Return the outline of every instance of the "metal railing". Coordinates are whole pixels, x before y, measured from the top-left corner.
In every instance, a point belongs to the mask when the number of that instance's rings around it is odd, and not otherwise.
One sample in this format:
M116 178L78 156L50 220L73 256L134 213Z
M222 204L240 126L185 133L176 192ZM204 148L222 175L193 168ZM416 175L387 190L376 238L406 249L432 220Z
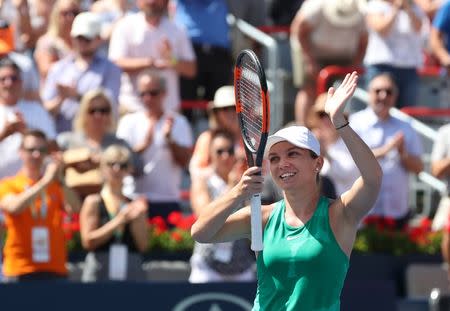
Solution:
M268 84L271 110L270 119L270 126L271 132L279 128L283 125L284 108L283 101L284 96L281 78L278 76L279 60L279 48L276 40L262 31L241 19L237 18L230 14L227 19L230 25L237 28L238 30L253 40L264 46L267 50L267 66L265 71Z

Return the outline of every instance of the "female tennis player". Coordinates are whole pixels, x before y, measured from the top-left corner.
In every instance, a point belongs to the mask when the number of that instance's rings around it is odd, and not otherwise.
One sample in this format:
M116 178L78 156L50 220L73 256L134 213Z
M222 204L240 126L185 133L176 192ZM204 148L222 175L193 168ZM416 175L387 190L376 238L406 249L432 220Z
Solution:
M354 93L358 77L354 72L347 75L338 89L329 88L325 109L353 157L361 175L349 189L334 201L320 196L317 180L323 161L320 152L319 142L307 128L300 126L293 126L282 129L270 136L267 143L266 152L270 165L270 171L273 179L283 192L283 199L273 204L262 206L263 234L264 249L257 253L257 266L258 286L253 310L301 310L314 311L325 310L329 311L340 310L340 296L349 264L349 258L353 247L358 225L363 216L370 210L378 195L382 177L381 168L369 148L351 128L344 117L343 111L347 101ZM192 236L199 242L225 242L250 237L250 206L235 211L243 202L262 190L263 177L258 175L260 168L250 167L243 174L238 184L206 207L192 228Z

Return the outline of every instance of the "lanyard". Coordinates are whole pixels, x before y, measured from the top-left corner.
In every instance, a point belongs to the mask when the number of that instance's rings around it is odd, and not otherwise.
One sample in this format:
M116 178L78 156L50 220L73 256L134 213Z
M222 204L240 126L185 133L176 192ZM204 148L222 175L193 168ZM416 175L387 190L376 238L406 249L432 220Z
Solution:
M46 191L44 190L42 190L40 196L40 208L39 210L40 214L39 216L38 213L38 209L36 205L36 198L31 204L31 212L32 216L34 219L38 219L40 215L40 217L41 219L45 219L47 216L47 198Z

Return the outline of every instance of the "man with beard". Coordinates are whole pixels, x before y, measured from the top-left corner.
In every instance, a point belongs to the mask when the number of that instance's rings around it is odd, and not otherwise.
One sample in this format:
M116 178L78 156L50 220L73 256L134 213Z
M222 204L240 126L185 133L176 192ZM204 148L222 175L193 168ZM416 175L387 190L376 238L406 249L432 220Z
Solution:
M124 71L119 101L122 112L133 112L144 108L138 95L137 86L137 77L140 71L147 69L157 69L167 82L167 94L164 100L164 109L168 111L178 111L180 107L179 77L192 78L196 75L197 69L195 56L191 41L185 31L167 17L167 10L168 0L136 0L139 12L135 14L129 14L117 23L111 36L109 50L109 57Z
M423 163L421 159L422 149L421 139L409 123L401 120L391 115L390 110L395 104L398 94L398 89L390 73L382 73L375 76L369 83L369 107L350 116L350 124L372 150L383 170L383 178L380 192L377 201L369 214L373 215L391 218L396 221L396 226L400 228L408 221L411 215L408 203L409 189L409 173L418 174L423 168Z
M78 109L81 96L88 91L94 89L103 88L112 100L114 113L117 115L117 101L120 87L121 71L118 67L106 58L100 55L99 50L102 42L100 37L101 25L100 21L95 14L89 12L79 13L72 24L71 35L73 42L73 54L57 62L51 67L43 89L42 96L45 108L55 117L56 122L57 132L70 131L72 128L72 121Z

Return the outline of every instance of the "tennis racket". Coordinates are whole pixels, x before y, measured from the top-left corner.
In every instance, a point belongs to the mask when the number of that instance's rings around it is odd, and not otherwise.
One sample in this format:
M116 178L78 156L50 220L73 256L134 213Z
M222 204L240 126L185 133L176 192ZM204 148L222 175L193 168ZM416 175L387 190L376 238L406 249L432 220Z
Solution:
M263 69L257 57L253 51L247 49L242 51L237 58L234 70L234 85L236 106L236 110L238 118L247 159L248 166L262 166L263 158L269 130L269 113L270 107L265 74ZM263 250L262 233L261 194L255 194L251 199L251 249L255 251L259 251Z

